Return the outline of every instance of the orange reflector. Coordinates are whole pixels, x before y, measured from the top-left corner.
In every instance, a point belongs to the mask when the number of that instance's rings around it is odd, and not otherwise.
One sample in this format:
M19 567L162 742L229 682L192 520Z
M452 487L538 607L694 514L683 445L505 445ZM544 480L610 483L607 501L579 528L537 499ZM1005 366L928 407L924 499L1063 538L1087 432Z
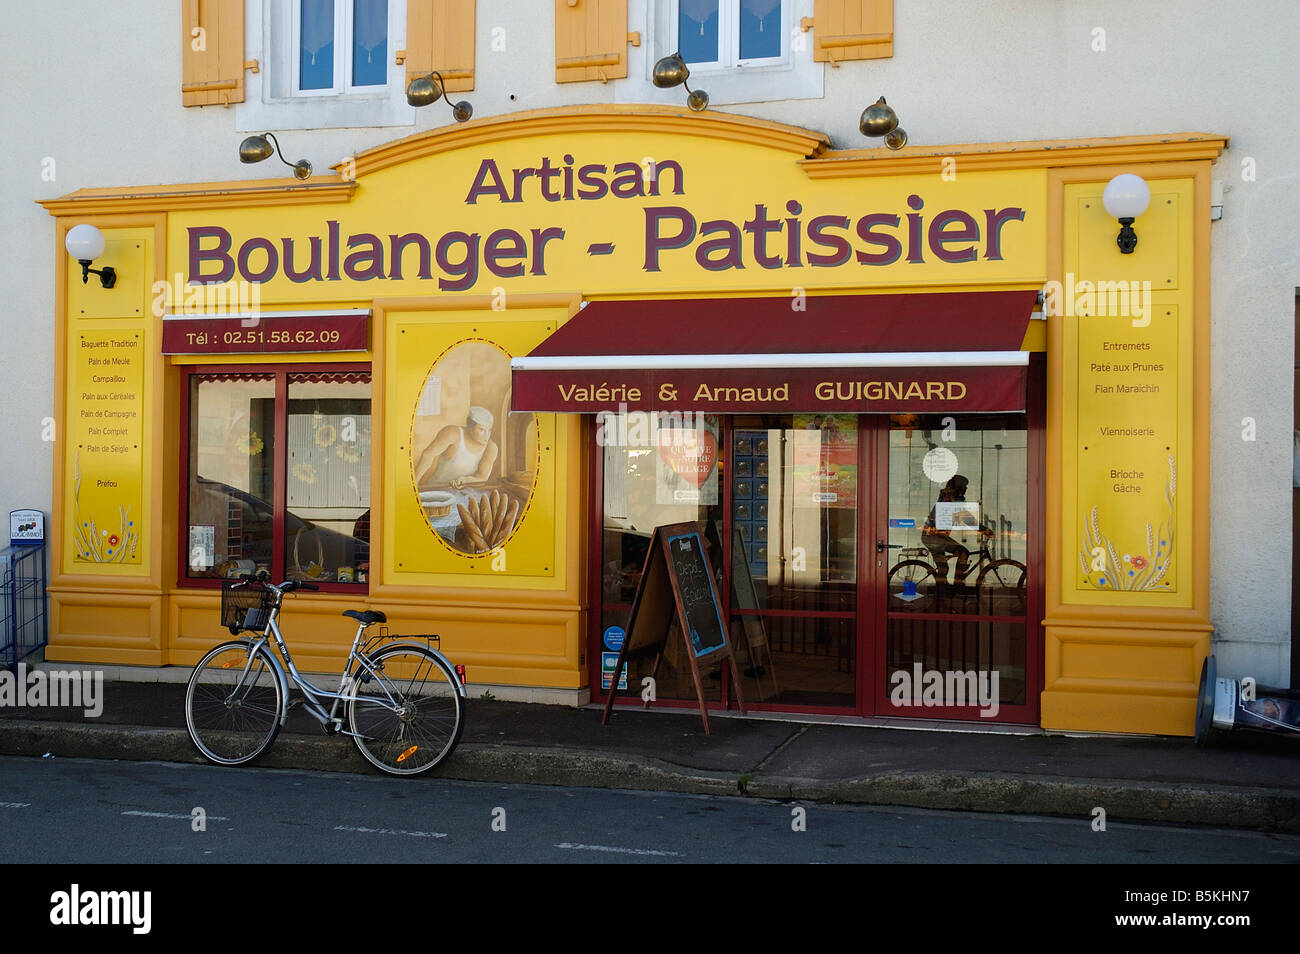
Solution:
M245 665L245 660L231 660L222 664L222 669L241 668Z
M412 746L397 757L396 761L400 763L404 761L418 750L418 746Z

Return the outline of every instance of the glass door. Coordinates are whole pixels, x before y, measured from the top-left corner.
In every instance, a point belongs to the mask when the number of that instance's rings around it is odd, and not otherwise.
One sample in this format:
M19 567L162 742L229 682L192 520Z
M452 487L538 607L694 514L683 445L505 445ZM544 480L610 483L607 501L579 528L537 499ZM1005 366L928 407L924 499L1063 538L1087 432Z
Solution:
M608 692L655 526L694 521L700 526L715 575L721 581L722 560L723 488L721 477L721 420L718 416L633 412L600 415L595 439L603 470L599 553L600 605L599 659L599 684L593 675L593 691ZM696 700L691 665L674 623L655 677L657 700ZM630 661L620 679L619 692L637 700L644 677L651 675L653 659L644 657ZM721 703L721 670L716 666L702 673L706 702Z
M731 631L746 702L784 710L855 709L858 648L857 623L857 534L859 482L859 418L855 415L788 415L738 416L732 419L728 464L731 525Z
M994 721L1033 721L1031 693L1037 693L1028 636L1029 627L1029 432L1025 415L912 415L890 417L888 436L887 516L880 545L886 570L882 639L877 640L876 714Z
M598 422L594 474L600 509L593 547L592 695L607 692L654 526L687 521L698 523L707 545L746 703L760 709L1035 723L1042 676L1038 625L1042 615L1041 560L1041 492L1041 426L1026 414L924 415L787 414L684 417L633 413ZM657 675L657 699L694 703L694 682L674 632ZM712 705L733 706L736 693L723 666L703 672L706 700ZM631 667L620 697L635 701L652 662L644 659Z

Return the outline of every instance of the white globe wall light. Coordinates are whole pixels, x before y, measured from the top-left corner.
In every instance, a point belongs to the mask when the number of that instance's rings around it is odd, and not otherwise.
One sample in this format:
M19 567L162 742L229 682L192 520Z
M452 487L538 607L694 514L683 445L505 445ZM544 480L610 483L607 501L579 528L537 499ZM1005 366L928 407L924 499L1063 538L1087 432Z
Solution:
M95 226L87 224L78 224L66 232L65 243L66 250L83 268L83 284L88 283L89 274L93 273L99 275L102 287L109 289L115 287L116 275L114 268L105 266L101 269L90 269L91 262L103 254L106 244L103 234Z
M1116 218L1121 226L1117 239L1117 245L1122 253L1131 254L1137 246L1137 235L1132 227L1134 220L1147 209L1150 199L1150 187L1141 177L1129 172L1112 178L1105 187L1102 200L1107 213Z

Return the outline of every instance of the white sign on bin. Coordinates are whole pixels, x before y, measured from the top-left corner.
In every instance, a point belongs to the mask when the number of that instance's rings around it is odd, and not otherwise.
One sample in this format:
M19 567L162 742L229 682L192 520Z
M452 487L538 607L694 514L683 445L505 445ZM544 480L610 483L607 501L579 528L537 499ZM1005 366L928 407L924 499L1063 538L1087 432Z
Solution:
M16 510L10 512L11 530L11 543L39 543L44 542L44 512L33 510Z

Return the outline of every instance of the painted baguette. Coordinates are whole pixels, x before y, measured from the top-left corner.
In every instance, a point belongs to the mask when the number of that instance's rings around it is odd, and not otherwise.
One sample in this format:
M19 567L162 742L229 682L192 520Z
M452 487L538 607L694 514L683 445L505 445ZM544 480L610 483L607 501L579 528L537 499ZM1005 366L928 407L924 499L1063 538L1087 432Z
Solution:
M509 508L506 506L507 500L502 499L498 508L498 512L491 531L491 538L494 546L500 543L508 533ZM505 498L505 494L501 496Z
M520 508L520 504L518 500L512 500L503 528L499 533L496 545L500 545L512 531L516 522Z
M466 506L462 504L457 504L458 511L461 517L462 525L465 530L471 544L475 548L475 552L485 551L489 548L483 539L482 534Z

